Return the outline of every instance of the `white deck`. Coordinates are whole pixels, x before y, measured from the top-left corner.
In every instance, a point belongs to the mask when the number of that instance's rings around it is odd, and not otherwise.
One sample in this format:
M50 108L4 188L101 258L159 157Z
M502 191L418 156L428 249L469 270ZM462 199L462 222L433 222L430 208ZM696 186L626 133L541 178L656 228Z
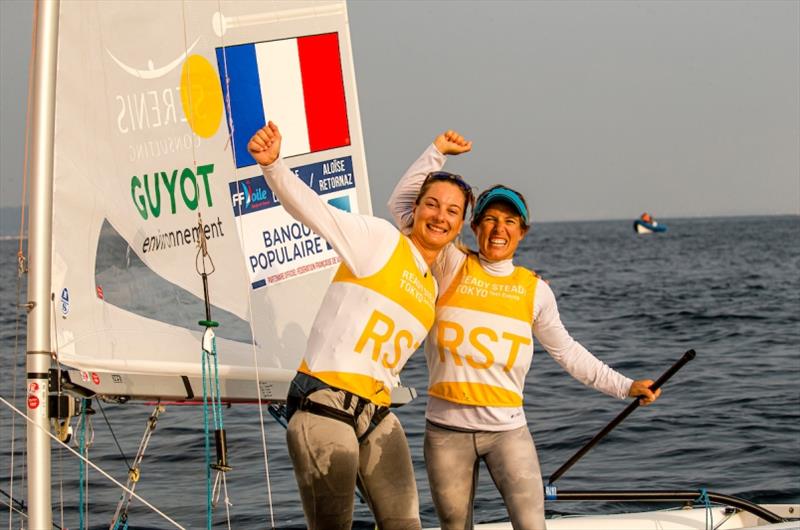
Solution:
M560 517L547 520L547 530L706 530L712 528L719 530L746 529L777 530L800 529L800 519L785 523L769 524L748 513L740 512L729 514L724 513L726 508L717 506L711 509L713 525L707 524L707 512L704 508L675 509L623 514ZM761 505L765 508L783 517L798 517L800 513L800 504L781 504L779 505ZM475 529L486 530L511 530L511 523L476 524Z

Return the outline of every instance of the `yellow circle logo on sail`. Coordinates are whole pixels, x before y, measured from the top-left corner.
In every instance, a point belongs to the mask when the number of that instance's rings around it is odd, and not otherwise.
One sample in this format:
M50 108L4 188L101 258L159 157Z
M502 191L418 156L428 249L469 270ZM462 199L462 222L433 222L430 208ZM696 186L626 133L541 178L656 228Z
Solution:
M183 65L180 88L183 111L194 133L203 138L208 138L214 135L219 127L223 111L223 97L219 78L213 66L204 57L197 55L190 55Z

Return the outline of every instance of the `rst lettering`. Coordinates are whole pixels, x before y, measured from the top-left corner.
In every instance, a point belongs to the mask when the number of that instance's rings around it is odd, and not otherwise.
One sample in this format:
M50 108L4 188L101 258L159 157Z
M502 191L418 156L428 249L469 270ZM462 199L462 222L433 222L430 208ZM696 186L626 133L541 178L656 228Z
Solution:
M372 353L372 360L377 362L379 358L381 347L392 335L395 327L394 322L390 317L376 310L374 310L355 347L355 352L362 353L368 341L373 340ZM379 326L383 327L383 332L378 331Z
M412 335L408 330L400 329L394 339L394 359L389 362L389 354L384 352L382 363L384 367L391 369L395 368L401 359L401 352L410 350L413 351L418 346L414 345L414 340ZM405 343L405 347L403 347L403 343Z
M478 326L470 330L467 337L468 346L472 353L465 355L459 354L459 348L464 344L465 336L465 330L459 323L440 319L437 324L437 347L440 362L446 362L448 351L456 366L463 366L462 356L469 366L478 370L490 368L495 362L496 358L494 352L498 353L498 359L507 359L504 365L504 371L511 371L522 346L530 346L532 342L531 338L504 331L499 338L495 331L488 327ZM507 342L508 345L507 355L501 355ZM480 353L483 358L474 354Z
M463 341L464 330L458 323L442 320L438 322L437 333L437 345L439 354L440 362L445 363L445 349L449 350L456 365L461 367L463 364L458 353L458 347ZM451 336L447 337L448 333Z
M494 357L489 348L480 342L479 337L482 335L487 336L491 342L496 343L497 341L497 335L492 329L485 327L477 327L472 329L469 335L470 344L484 356L484 361L480 362L471 355L467 355L466 359L469 365L477 369L488 369L494 362Z
M505 331L501 337L512 342L507 362L503 369L507 372L511 371L512 368L518 354L520 346L523 345L528 346L532 342L531 338L513 334Z
M356 353L362 353L367 346L368 342L372 341L371 357L374 362L380 361L384 367L391 369L396 367L406 352L410 353L417 349L419 344L414 342L413 334L409 330L399 329L395 335L395 321L389 316L374 309L368 322L357 342L355 348ZM392 348L381 356L383 345L391 341Z

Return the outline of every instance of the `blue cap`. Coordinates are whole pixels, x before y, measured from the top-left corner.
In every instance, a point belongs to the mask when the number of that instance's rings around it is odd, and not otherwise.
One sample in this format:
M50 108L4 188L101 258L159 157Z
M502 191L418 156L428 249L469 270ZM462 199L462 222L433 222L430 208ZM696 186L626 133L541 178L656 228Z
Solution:
M498 187L490 190L479 196L478 200L473 210L473 222L479 219L486 208L493 202L498 201L502 201L511 205L523 219L525 225L529 225L528 211L523 200L519 194L513 190L503 187Z

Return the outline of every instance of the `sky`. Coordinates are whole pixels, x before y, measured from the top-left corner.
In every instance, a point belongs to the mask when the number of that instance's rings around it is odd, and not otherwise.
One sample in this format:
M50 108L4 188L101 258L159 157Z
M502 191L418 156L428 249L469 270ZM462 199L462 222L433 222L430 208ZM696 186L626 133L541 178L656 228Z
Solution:
M500 182L522 191L531 205L533 221L627 219L649 210L661 219L704 216L800 214L800 1L572 1L568 2L482 1L353 1L347 4L374 214L387 217L385 203L397 178L439 132L453 128L475 143L471 153L450 159L446 169L460 173L479 190ZM0 206L20 205L32 5L31 0L0 0L0 102Z

